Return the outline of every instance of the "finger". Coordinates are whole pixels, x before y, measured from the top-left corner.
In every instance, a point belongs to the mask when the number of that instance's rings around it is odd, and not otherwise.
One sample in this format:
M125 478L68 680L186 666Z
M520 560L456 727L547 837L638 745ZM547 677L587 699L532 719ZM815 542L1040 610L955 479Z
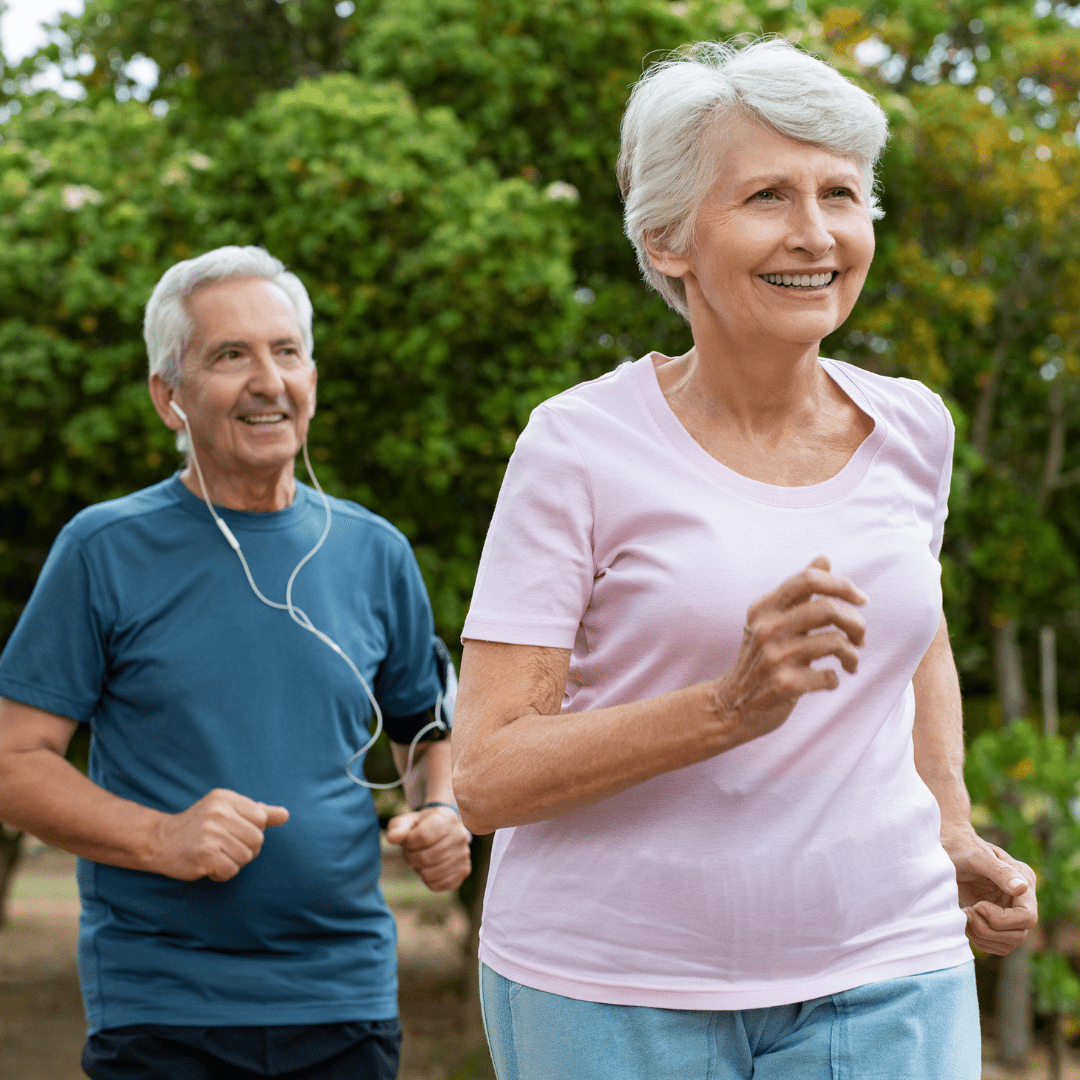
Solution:
M839 678L836 672L830 668L821 668L788 666L774 675L772 682L776 698L790 700L807 693L823 690L836 690L839 686Z
M978 914L990 929L996 931L1026 931L1034 928L1037 923L1037 912L1031 908L1018 906L1002 907L984 899L971 906L970 910Z
M982 844L972 860L971 868L988 878L1001 890L1009 895L1017 897L1028 891L1034 894L1035 877L1030 868L1009 856L1007 852L995 845Z
M865 637L865 619L846 602L832 597L817 597L786 611L764 614L751 628L753 632L767 637L800 635L827 627L834 626L856 645L862 645Z
M973 943L984 952L996 955L1004 955L1018 947L1026 938L1027 934L1026 930L996 930L989 925L981 912L969 907L965 911L968 921L967 932Z
M405 842L408 847L421 847L437 843L441 838L465 832L457 815L448 809L433 807L419 812Z
M408 812L396 816L388 823L386 835L389 842L396 845L401 845L416 823L419 816L418 812Z
M457 835L447 834L440 836L432 841L423 843L415 841L415 829L401 846L403 854L409 864L416 866L428 866L433 865L449 853L467 847L467 843Z
M420 872L421 878L429 889L438 892L457 888L468 875L471 870L471 861L467 855L463 858L457 858L430 870Z
M834 655L849 674L857 670L859 658L855 646L844 636L838 632L821 632L802 636L780 643L771 643L762 650L763 659L776 668L786 665L809 666L813 661Z
M277 827L287 822L289 818L289 812L286 808L279 806L263 804L259 803L265 813L264 828Z
M784 581L766 600L772 600L774 606L789 607L804 602L816 594L834 596L856 605L861 606L867 602L867 596L851 582L847 579L834 574L818 565L818 560L814 560L807 568ZM824 557L819 557L823 562L828 563Z

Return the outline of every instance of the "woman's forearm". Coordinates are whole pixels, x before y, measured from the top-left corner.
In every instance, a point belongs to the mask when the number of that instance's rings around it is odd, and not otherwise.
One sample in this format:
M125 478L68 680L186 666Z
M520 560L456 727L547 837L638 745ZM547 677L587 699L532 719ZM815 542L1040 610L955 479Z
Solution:
M471 730L473 716L490 712L493 703L482 699L505 688L505 671L487 671L486 657L473 655L464 665L455 714L454 790L466 827L475 833L544 820L607 798L660 774L704 760L732 746L731 727L712 683L702 684L639 702L579 713L557 714L562 687L546 711L521 714L475 740L461 734L462 726ZM493 643L479 643L498 649Z
M695 764L773 731L785 722L802 694L837 688L840 677L832 668L814 668L814 661L833 655L849 675L855 674L866 625L855 609L867 599L852 583L831 573L829 561L821 556L750 607L739 653L731 669L712 680L641 701L578 713L559 714L569 668L570 650L472 640L466 641L455 714L454 785L465 825L474 833L543 820L609 797L663 773Z

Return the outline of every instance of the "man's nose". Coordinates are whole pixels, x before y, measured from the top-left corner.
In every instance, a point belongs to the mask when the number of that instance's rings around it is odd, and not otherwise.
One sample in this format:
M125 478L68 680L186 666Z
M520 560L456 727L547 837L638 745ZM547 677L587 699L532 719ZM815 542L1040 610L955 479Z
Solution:
M274 399L285 393L286 385L273 354L270 350L256 350L249 374L248 389L259 396Z

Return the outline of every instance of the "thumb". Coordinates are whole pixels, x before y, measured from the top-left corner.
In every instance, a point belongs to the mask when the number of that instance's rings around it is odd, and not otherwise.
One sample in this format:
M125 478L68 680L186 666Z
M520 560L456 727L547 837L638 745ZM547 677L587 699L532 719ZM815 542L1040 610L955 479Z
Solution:
M398 815L391 819L387 827L387 839L391 844L401 845L410 831L416 823L420 816L419 812L413 811Z
M994 849L983 851L984 857L980 869L1003 891L1012 896L1018 896L1028 890L1029 883L1017 866L1011 862L1001 858Z
M261 804L266 814L266 818L263 828L279 826L285 823L289 817L289 811L283 807Z
M812 560L809 566L827 571L831 571L831 562L825 555L819 555Z

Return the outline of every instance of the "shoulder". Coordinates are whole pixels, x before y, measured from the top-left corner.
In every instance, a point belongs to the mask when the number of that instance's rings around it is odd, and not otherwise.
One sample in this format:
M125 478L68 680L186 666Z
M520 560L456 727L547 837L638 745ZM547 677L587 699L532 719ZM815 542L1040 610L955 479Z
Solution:
M412 554L410 541L400 530L384 518L355 501L328 495L333 522L338 523L351 539L362 543L369 549L373 547L400 555ZM298 490L303 490L305 498L309 499L319 513L322 509L321 498L314 489L298 481Z
M636 413L633 364L626 362L595 379L580 383L543 402L533 410L515 448L515 455L520 456L519 451L550 450L559 443L574 447L588 460L596 444L610 444L613 429L630 424L641 425Z
M922 383L909 378L884 376L841 361L823 359L824 364L844 382L853 387L866 399L871 413L885 421L891 432L903 435L920 443L940 443L942 447L952 442L953 424L950 413L941 397Z
M109 537L115 530L121 530L176 508L180 501L175 488L175 478L170 478L152 486L112 500L108 500L85 508L75 515L65 526L61 533L64 538L85 544Z

